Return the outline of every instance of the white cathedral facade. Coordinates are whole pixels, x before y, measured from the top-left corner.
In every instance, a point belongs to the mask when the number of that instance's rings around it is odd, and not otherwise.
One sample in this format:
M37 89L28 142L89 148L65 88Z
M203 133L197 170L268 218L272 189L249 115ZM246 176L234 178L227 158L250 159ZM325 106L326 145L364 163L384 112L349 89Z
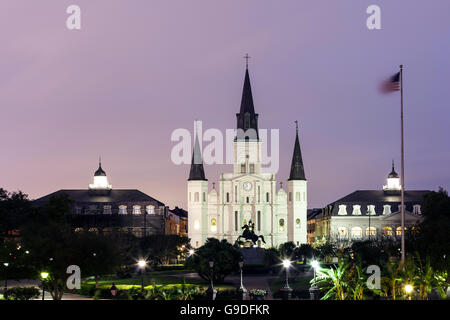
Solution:
M218 188L214 187L209 192L209 185L205 175L199 142L196 135L188 183L188 235L194 248L202 246L208 238L226 239L229 243L234 243L242 233L242 227L252 221L255 234L264 236L265 245L261 239L257 241L257 246L264 247L276 247L291 240L297 245L307 243L307 181L305 176L297 128L290 174L287 184L287 193L281 186L277 191L277 184L276 175L272 173L263 173L261 169L261 152L262 144L258 132L258 116L255 112L252 95L249 73L247 67L245 75L240 111L237 115L237 135L234 140L234 157L233 172L220 174L218 182Z

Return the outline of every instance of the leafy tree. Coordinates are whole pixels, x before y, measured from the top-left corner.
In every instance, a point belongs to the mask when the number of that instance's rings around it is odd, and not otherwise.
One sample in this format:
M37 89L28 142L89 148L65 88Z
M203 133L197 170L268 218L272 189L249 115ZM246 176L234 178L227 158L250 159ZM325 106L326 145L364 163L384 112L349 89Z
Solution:
M226 276L238 270L238 264L241 254L238 249L234 247L225 240L220 240L213 238L208 238L204 245L196 250L194 255L190 256L186 261L186 267L195 270L199 275L199 276L205 280L210 281L210 275L211 275L209 263L210 259L214 259L213 280L216 283L223 283Z
M3 239L10 238L15 236L7 233L19 229L21 225L25 222L31 210L31 203L29 200L27 195L20 191L11 193L0 187L0 243Z
M139 247L142 255L146 256L159 264L166 264L170 263L170 260L175 259L182 254L182 246L188 249L189 245L189 239L186 237L181 237L177 235L151 235L141 239Z
M294 256L294 252L296 247L295 243L291 241L281 244L279 247L279 251L282 257L285 258L291 258Z
M66 194L52 197L43 207L35 208L28 221L21 230L22 245L30 251L27 257L29 264L33 266L37 276L42 270L50 273L45 283L46 288L55 300L60 300L66 289L66 282L68 277L67 270L68 266L75 265L80 266L82 276L98 276L102 274L109 273L116 264L114 246L108 239L91 234L83 233L75 233L66 220L66 214L70 213L71 202Z
M298 260L303 259L303 264L305 264L307 263L307 259L311 259L313 257L314 253L314 249L308 244L302 244L294 250L294 255Z

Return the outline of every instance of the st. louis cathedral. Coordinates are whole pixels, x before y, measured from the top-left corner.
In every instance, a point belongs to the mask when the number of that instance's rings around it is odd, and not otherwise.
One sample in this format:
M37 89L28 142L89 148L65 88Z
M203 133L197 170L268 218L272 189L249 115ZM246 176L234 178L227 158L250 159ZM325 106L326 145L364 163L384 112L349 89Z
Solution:
M299 140L297 127L290 173L287 185L287 192L281 187L277 192L277 182L275 173L263 173L261 169L262 158L261 153L262 144L258 131L258 115L255 111L253 100L248 67L246 69L240 111L237 115L237 134L233 142L234 150L233 173L221 173L218 182L218 188L213 187L210 192L204 170L200 146L196 135L188 183L188 233L192 246L196 248L203 245L207 238L226 239L229 243L234 243L242 233L242 228L248 225L251 221L254 226L254 234L263 236L256 241L257 246L274 247L291 240L297 245L307 243L307 181L305 175Z

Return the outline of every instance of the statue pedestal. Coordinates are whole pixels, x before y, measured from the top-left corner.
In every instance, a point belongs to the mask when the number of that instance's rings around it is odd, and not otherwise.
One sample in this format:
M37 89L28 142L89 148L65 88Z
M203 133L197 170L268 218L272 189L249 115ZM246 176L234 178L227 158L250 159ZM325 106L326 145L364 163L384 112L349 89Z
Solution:
M263 260L264 254L265 249L254 247L245 247L240 249L240 251L243 257L244 257L245 265L259 265L263 264Z

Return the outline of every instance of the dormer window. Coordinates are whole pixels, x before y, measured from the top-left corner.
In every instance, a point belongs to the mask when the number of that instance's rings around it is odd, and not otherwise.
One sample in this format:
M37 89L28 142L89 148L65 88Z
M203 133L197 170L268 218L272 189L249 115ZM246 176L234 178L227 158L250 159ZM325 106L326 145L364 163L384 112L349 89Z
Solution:
M361 215L361 206L359 205L353 205L353 210L352 215Z
M134 205L133 208L133 214L136 215L140 215L141 213L141 206L137 205Z
M376 215L375 208L375 206L373 205L368 205L367 208L367 215Z
M123 214L123 215L127 214L127 207L125 205L121 205L120 207L119 205L119 214Z
M423 214L421 212L421 205L416 204L416 205L413 206L413 213L419 215Z
M153 214L155 213L154 206L150 205L146 207L146 211L148 215Z
M339 205L339 208L338 215L347 215L346 205Z
M112 213L111 206L112 205L105 205L103 208L103 214L110 214Z
M389 205L384 205L383 208L383 215L391 214L391 206Z

